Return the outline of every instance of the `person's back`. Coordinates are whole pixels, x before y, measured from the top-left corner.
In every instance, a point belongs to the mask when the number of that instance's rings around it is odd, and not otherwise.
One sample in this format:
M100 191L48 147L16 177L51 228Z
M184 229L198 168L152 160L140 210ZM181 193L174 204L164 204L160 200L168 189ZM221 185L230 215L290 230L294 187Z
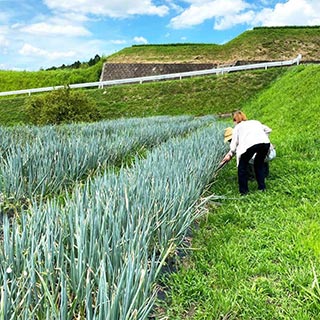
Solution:
M232 151L237 149L238 156L242 154L250 147L256 144L261 143L271 143L266 133L267 127L263 125L257 120L247 120L241 122L236 125L233 131L233 137L236 137L231 143L231 147Z
M257 143L261 143L263 142L268 143L269 139L266 134L261 123L259 121L255 120L248 120L240 123L235 127L239 134L239 144L243 144L251 146Z

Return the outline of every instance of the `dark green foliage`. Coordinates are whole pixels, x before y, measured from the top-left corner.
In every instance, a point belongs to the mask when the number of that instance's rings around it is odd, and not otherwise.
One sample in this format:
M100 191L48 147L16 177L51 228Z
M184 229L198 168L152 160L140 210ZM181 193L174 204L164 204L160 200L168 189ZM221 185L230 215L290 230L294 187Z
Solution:
M166 43L164 44L136 44L131 46L134 47L149 47L153 46L155 47L178 46L212 46L212 44L206 43Z
M307 26L303 26L294 25L290 26L264 26L254 27L253 30L257 30L264 29L268 30L273 29L280 29L278 30L285 29L320 29L320 27L319 25Z
M100 120L100 114L94 101L87 96L84 92L72 90L66 86L64 89L55 90L45 94L31 97L25 101L25 111L31 123L37 125L58 124L76 122L90 122Z
M82 62L82 64L79 60L69 65L62 64L60 67L55 67L55 66L46 69L47 71L50 70L67 69L73 69L86 68L92 66L96 64L100 61L101 57L97 54L94 58L92 58L87 62Z
M99 55L95 55L95 57L90 59L88 62L88 66L92 66L99 62L101 58Z

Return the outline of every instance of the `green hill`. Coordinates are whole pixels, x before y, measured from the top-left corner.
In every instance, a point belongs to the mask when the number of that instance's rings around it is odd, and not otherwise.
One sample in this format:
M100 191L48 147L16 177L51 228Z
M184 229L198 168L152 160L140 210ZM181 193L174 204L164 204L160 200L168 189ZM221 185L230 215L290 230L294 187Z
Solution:
M210 44L189 44L155 45L138 45L126 48L108 57L106 62L120 63L124 62L131 63L142 63L153 62L162 63L166 62L177 63L215 63L219 64L230 63L234 63L238 61L262 61L285 60L295 58L299 53L302 54L302 61L319 61L318 49L320 42L320 26L313 27L260 27L244 32L234 39L224 45Z
M93 66L76 69L63 69L51 70L29 71L10 71L0 70L0 92L18 90L34 88L55 86L76 83L94 82L99 80L100 75L102 67L103 62L102 60Z
M270 164L270 175L267 179L267 193L258 193L255 181L249 184L251 192L246 198L238 197L236 167L232 162L221 171L209 194L223 195L219 206L213 204L209 213L194 233L190 253L179 265L179 271L167 277L164 281L168 289L166 303L160 310L170 319L318 319L320 310L320 287L319 283L320 271L320 207L319 196L320 174L320 141L317 132L318 127L320 96L319 91L320 67L311 65L292 68L261 94L243 107L243 111L251 118L258 119L272 128L271 139L276 146L277 156Z
M103 90L99 89L86 90L86 92L91 98L95 100L103 118L108 119L123 117L140 117L162 115L173 115L188 114L192 115L219 114L229 112L241 108L244 104L266 88L276 79L286 72L288 68L269 68L271 69L226 74L217 76L198 77L181 80L168 81L108 87ZM20 96L13 98L11 96L0 99L0 124L7 125L12 125L16 123L22 123L26 121L25 114L23 109L24 101L29 98L25 96Z
M224 45L210 44L177 44L155 45L138 45L126 48L108 57L105 57L93 66L85 68L56 70L43 70L35 72L19 71L8 71L0 70L0 91L6 91L78 83L99 81L102 65L104 61L117 63L215 63L219 65L227 63L260 61L285 60L295 58L299 53L302 54L302 61L319 61L318 50L320 43L320 26L312 27L274 27L268 28L260 27L245 32Z
M265 70L236 73L220 76L203 77L187 79L180 81L171 81L109 87L104 90L92 89L85 91L96 100L104 118L115 118L119 117L187 114L219 114L242 108L243 104L262 91L287 70L278 68ZM224 45L206 44L144 45L127 48L107 58L109 62L204 62L208 61L222 63L233 62L240 60L254 61L288 59L295 57L298 53L302 53L304 61L314 61L318 59L317 52L320 41L320 27L297 27L255 28L242 34ZM103 60L101 60L95 65L90 67L70 70L56 70L32 72L0 71L0 91L15 90L25 88L51 86L79 82L98 81ZM0 124L7 125L26 122L23 107L26 96L0 98Z
M275 137L282 145L280 150L285 149L287 153L299 154L299 158L307 160L313 160L319 153L320 138L316 132L319 125L317 120L320 116L320 90L320 67L316 65L301 66L291 69L282 77L275 81L271 88L262 93L252 104L248 104L245 109L249 111L252 116L260 118L273 126L277 133ZM311 154L305 150L311 150Z

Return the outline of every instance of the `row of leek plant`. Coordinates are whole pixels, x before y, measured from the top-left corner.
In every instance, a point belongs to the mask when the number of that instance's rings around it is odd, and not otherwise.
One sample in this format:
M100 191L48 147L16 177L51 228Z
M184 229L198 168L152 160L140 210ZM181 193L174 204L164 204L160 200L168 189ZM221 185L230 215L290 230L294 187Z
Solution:
M76 135L91 136L94 134L103 135L120 132L138 127L150 126L164 124L176 123L176 124L190 121L196 119L192 116L179 116L175 117L167 116L154 116L156 117L138 118L122 118L118 119L92 123L78 124L71 124L56 126L45 126L41 127L22 125L23 126L6 127L0 126L0 131L1 139L0 143L1 153L3 153L14 144L19 144L23 145L24 143L31 142L40 135L43 136L47 130L56 130L61 136L72 136ZM201 118L207 118L206 116ZM213 118L209 116L208 118Z
M213 121L213 117L194 118L190 116L180 117L156 117L144 119L132 119L116 121L117 120L85 125L73 125L58 127L47 127L41 128L31 127L12 129L2 129L2 152L0 160L0 189L6 197L13 197L14 199L29 198L34 195L47 195L58 192L96 171L109 165L117 165L142 148L149 148L159 144L174 136L182 135L190 132Z
M12 221L4 220L2 248L0 252L0 267L2 279L0 313L3 319L99 319L103 320L148 319L156 298L156 280L167 257L182 240L193 221L203 213L200 199L205 188L214 176L220 159L225 151L222 136L223 129L216 124L199 130L183 138L179 137L172 139L150 151L145 159L137 159L131 168L122 168L117 174L110 169L102 174L88 179L84 185L77 186L72 193L66 193L64 206L55 198L41 202L36 202L27 212L23 211L18 219Z

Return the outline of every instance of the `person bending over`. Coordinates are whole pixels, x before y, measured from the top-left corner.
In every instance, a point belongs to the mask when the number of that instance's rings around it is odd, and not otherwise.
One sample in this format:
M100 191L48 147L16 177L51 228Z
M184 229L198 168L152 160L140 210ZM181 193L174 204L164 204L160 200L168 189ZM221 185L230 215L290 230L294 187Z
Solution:
M264 161L264 174L266 179L269 175L269 162L275 158L276 156L276 151L272 143L270 143L270 148L266 157ZM251 180L255 180L254 167L254 159L255 155L249 160L248 171L248 179ZM228 126L225 130L224 135L224 143L231 143L232 137L233 128ZM267 133L268 135L271 131Z
M271 129L260 122L256 120L248 120L245 114L241 111L236 111L233 115L233 119L235 126L232 133L232 137L230 145L230 151L225 156L223 161L229 162L235 154L237 158L238 176L239 191L241 195L245 195L249 192L248 185L248 176L247 172L250 160L255 153L254 166L255 176L258 186L258 190L265 191L266 187L265 183L264 166L264 161L269 150L270 146L270 141L268 135L271 131Z

